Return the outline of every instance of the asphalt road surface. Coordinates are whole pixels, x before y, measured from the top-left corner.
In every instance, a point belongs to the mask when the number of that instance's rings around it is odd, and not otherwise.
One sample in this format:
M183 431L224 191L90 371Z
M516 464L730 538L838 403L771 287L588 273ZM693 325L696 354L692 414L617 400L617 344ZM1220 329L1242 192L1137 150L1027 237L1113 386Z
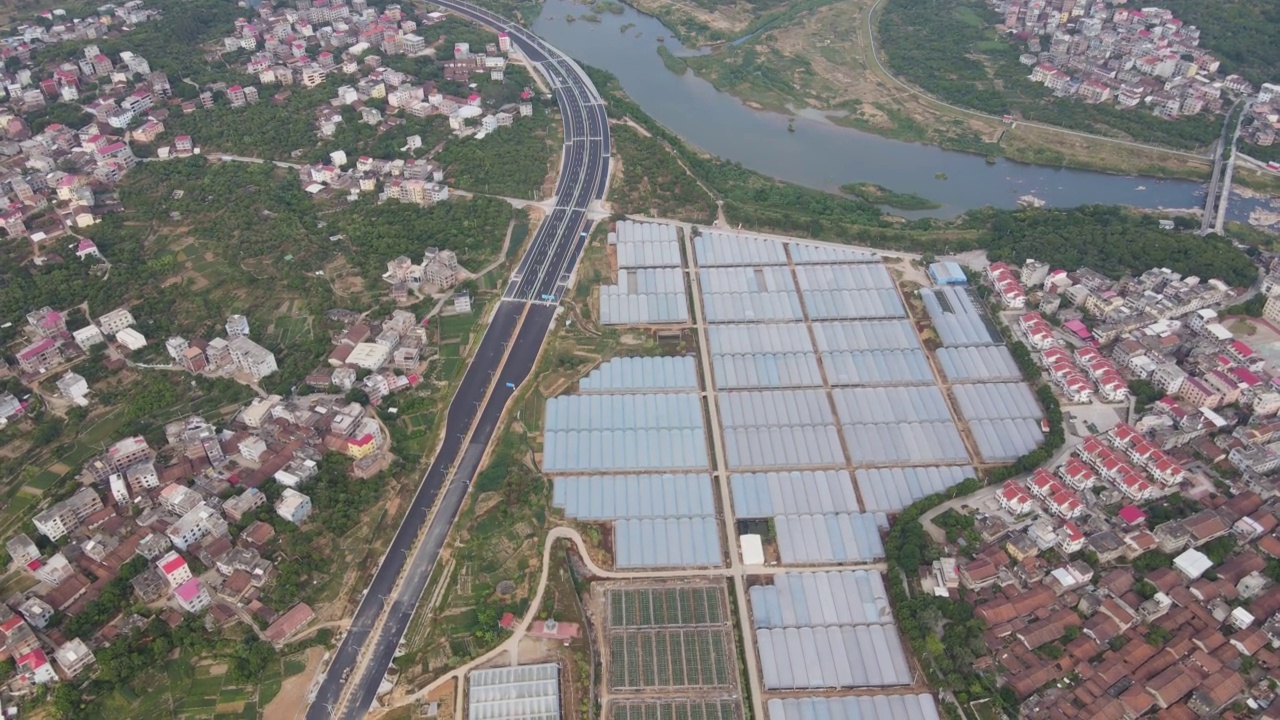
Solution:
M442 443L371 582L307 712L307 720L363 717L375 699L376 691L417 606L508 400L531 372L554 319L557 301L568 285L590 229L586 211L591 201L603 199L609 167L609 137L604 105L588 77L568 57L530 33L485 10L454 0L434 0L438 5L491 28L508 32L514 45L552 85L564 122L565 144L554 209L541 224L515 272L448 409Z

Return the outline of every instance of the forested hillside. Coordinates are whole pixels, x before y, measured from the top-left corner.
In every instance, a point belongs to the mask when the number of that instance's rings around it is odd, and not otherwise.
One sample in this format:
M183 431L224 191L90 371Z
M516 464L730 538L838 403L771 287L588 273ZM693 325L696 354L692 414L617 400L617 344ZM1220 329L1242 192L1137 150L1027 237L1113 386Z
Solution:
M1155 218L1134 213L1115 206L1087 206L1068 210L979 211L970 215L970 222L985 224L990 232L982 244L988 249L990 259L1019 263L1034 258L1067 270L1088 267L1112 277L1140 273L1153 267L1166 267L1187 275L1196 275L1204 279L1218 278L1234 286L1247 287L1255 281L1256 271L1248 257L1223 238L1205 238L1185 232L1160 229Z
M994 33L996 18L982 3L965 0L886 0L878 25L881 52L893 73L946 102L994 115L1014 113L1022 118L1086 132L1185 149L1201 149L1216 140L1221 128L1221 118L1204 113L1171 121L1156 117L1149 112L1123 111L1111 105L1089 105L1071 98L1054 98L1046 88L1027 79L1028 69L1018 62L1020 49ZM1280 34L1280 26L1262 32ZM1268 51L1280 54L1280 45ZM1275 7L1275 0L1265 3Z
M1163 0L1157 5L1169 9L1180 19L1201 29L1200 46L1208 49L1221 60L1223 72L1240 74L1256 85L1265 82L1280 82L1280 0Z

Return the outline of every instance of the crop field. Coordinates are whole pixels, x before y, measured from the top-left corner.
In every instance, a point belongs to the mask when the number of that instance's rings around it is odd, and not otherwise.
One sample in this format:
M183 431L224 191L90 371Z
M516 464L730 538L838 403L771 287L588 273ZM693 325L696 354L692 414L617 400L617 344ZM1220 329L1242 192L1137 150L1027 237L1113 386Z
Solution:
M610 703L605 715L608 720L736 720L741 717L740 706L737 700L730 698L706 699L678 698L680 699L614 701Z
M728 628L725 590L721 585L703 584L648 587L613 586L605 591L605 606L607 613L606 645L609 685L614 691L671 689L684 692L715 689L722 692L735 686L733 641ZM664 710L659 707L630 709L625 712L678 713L699 713L694 715L661 715L661 720L681 718L704 720L704 707L689 711L688 704L705 700L681 697L661 700L672 706Z
M733 682L728 667L729 649L725 630L717 628L688 628L679 629L624 631L613 634L610 638L610 688L617 690L626 689L728 687Z
M692 587L644 588L628 590L613 590L608 593L610 628L622 628L712 625L719 625L723 620L722 593L717 587L698 586Z

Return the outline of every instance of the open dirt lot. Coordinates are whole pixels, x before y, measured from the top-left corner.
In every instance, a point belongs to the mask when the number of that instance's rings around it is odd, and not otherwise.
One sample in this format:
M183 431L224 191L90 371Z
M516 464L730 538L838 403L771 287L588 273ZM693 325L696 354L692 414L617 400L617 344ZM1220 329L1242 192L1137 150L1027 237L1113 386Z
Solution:
M324 654L324 649L320 647L313 647L307 650L305 670L284 680L279 693L264 709L264 719L269 720L280 720L293 719L299 714L299 710L306 707L307 692Z
M748 3L742 2L724 3L711 9L705 8L687 0L635 0L629 3L642 12L661 18L670 26L677 25L670 20L681 18L691 18L697 22L730 37L738 36L756 17L755 9ZM687 38L696 43L706 42L709 38L701 37Z

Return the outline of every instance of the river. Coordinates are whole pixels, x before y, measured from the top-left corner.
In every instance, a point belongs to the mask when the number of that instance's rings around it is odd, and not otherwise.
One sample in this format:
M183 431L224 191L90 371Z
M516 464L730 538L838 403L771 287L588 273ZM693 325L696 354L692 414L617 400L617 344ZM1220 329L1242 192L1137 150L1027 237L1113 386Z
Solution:
M660 36L674 55L697 53L680 45L661 22L628 6L622 14L600 13L600 22L565 21L566 15L582 16L591 10L585 5L567 0L546 0L532 30L582 63L605 69L617 76L624 89L649 115L698 148L773 177L833 192L847 182L872 182L898 192L912 192L944 205L941 209L920 213L893 212L907 216L951 217L970 209L986 206L1015 208L1018 198L1031 193L1053 207L1098 203L1179 209L1204 207L1204 185L1191 181L1122 176L1017 163L1003 159L989 165L984 157L885 138L839 125L809 113L794 117L795 133L787 132L789 115L753 109L689 71L680 77L666 68L657 52ZM1228 207L1232 220L1244 220L1257 202L1233 197Z

